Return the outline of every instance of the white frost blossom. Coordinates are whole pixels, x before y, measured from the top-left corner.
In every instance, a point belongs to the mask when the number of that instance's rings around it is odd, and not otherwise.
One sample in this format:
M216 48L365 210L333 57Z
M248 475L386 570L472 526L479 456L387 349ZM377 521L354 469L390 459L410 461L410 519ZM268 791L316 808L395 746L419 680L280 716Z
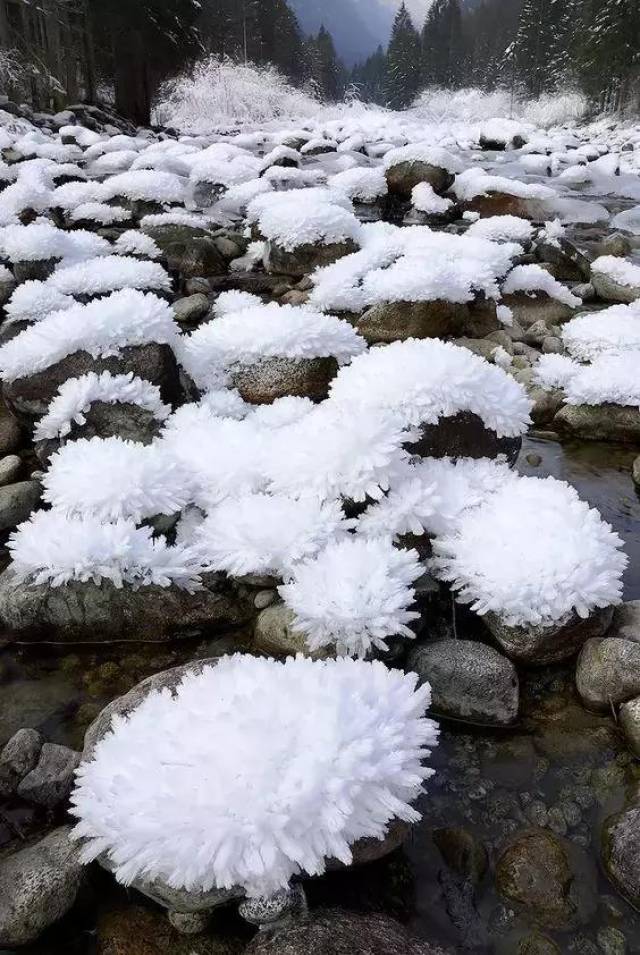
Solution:
M185 677L175 690L152 691L132 713L114 718L110 731L98 742L92 759L80 765L71 802L78 821L72 836L83 841L82 861L89 862L106 852L118 880L127 885L139 878L164 881L174 888L198 891L239 886L250 896L271 895L297 874L322 875L329 858L352 862L351 846L361 838L383 839L393 819L415 822L421 817L412 804L433 772L423 764L438 740L438 725L423 716L431 700L428 683L416 690L417 676L387 669L382 663L349 660L312 661L299 656L282 662L237 654Z
M294 626L304 634L310 650L316 650L328 646L336 646L338 653L362 657L374 648L387 650L386 638L398 635L412 639L415 635L407 625L420 615L408 609L416 599L412 585L424 571L415 552L395 548L390 541L379 538L352 537L343 541L332 542L315 557L295 566L291 581L280 587L279 591L286 604L294 613Z

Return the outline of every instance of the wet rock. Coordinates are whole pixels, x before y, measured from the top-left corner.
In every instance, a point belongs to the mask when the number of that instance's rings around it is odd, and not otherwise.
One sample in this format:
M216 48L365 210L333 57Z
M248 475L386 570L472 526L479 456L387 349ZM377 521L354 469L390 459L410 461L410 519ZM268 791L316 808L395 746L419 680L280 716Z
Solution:
M590 279L591 265L589 257L581 251L570 241L562 236L555 241L551 242L543 240L538 243L536 250L537 257L540 261L550 263L555 267L556 277L559 281L574 281L588 283ZM579 294L576 290L575 294Z
M531 417L534 424L538 427L551 424L559 410L562 408L564 401L564 393L559 389L552 389L548 390L537 387L528 388L528 396L533 402L533 407L531 413Z
M393 302L376 305L364 312L356 324L358 332L371 344L382 342L404 341L410 338L459 337L481 338L500 328L494 303L484 301L470 304L461 304L440 300L427 302Z
M309 300L309 296L307 293L297 289L290 289L281 296L281 303L298 307L306 304Z
M626 444L640 444L640 410L636 407L629 407L610 404L600 405L566 405L556 414L553 424L555 429L566 435L584 440L608 441Z
M567 622L559 626L537 626L509 627L490 612L482 618L493 636L508 657L518 662L535 666L543 666L569 659L577 654L579 650L589 639L603 636L609 628L613 619L613 607L593 611L586 620L575 615Z
M201 293L197 293L178 300L173 304L173 308L175 319L180 325L194 325L204 319L208 314L210 306L209 301L206 294Z
M476 885L480 883L486 874L488 867L487 853L483 844L470 832L462 828L444 828L434 830L433 839L449 869L458 876Z
M28 519L31 513L38 505L41 497L42 488L38 481L29 480L5 486L0 488L0 531L5 531L14 528L19 524Z
M626 257L632 253L633 248L629 238L619 233L613 233L604 237L599 244L598 253L603 256L607 255L621 257Z
M67 799L73 785L75 771L80 761L80 754L67 747L55 744L45 743L42 747L36 766L24 776L17 789L17 794L26 801L48 808L52 808Z
M619 303L631 303L640 297L640 287L621 284L609 275L594 269L591 275L591 281L596 291L598 297L608 302Z
M566 929L585 923L593 915L596 905L596 874L587 857L568 842L544 829L533 828L518 831L502 850L496 864L496 886L501 896L522 910L525 915L548 927Z
M197 277L206 277L223 273L227 271L227 261L218 249L216 242L212 237L206 235L193 237L183 241L175 241L164 246L163 253L168 269L172 272L178 272L183 279Z
M589 282L588 282L574 286L572 290L573 294L582 299L583 302L588 302L593 300L596 296L596 292L594 286Z
M229 627L239 625L252 618L255 612L251 601L223 582L212 582L192 595L176 587L145 586L135 590L128 586L118 589L105 580L101 584L74 582L59 587L18 583L9 568L0 577L0 622L7 631L25 641L77 642L103 640L153 641L192 636L197 633L212 634Z
M507 725L517 719L519 703L519 682L515 668L508 659L489 646L475 641L449 639L419 646L410 652L407 663L407 668L418 673L421 681L430 683L432 690L432 711L437 715L452 717L482 724Z
M636 487L640 488L640 456L634 460L632 470L632 478L634 483Z
M542 343L549 335L549 328L546 322L538 320L526 329L524 337L527 344L540 347Z
M512 310L515 321L526 330L536 323L541 322L548 326L565 322L574 315L576 310L539 291L534 296L523 292L503 295L503 304L507 306Z
M124 907L104 912L99 915L97 927L97 955L238 955L244 948L244 941L237 938L221 936L214 931L209 934L185 938L173 929L165 915L136 904L130 904Z
M20 446L22 438L20 427L18 422L4 405L1 401L0 404L0 455L5 456L17 450Z
M17 416L27 424L31 425L34 418L44 414L61 384L70 378L79 377L91 371L99 373L106 370L114 374L132 373L159 386L164 402L173 403L180 394L178 367L172 349L167 345L153 343L142 346L131 346L121 349L119 356L94 360L89 353L82 351L76 352L36 374L4 383L3 390L5 399Z
M554 336L546 336L542 342L542 352L545 354L564 354L564 346L561 338Z
M0 798L7 798L15 792L21 780L36 766L43 743L42 735L34 729L24 728L17 731L6 744L0 754Z
M0 278L0 308L8 302L15 289L17 284L13 278Z
M279 603L261 611L256 620L253 641L253 649L266 654L279 657L295 655L299 653L315 658L323 658L327 656L327 652L311 652L306 641L304 634L295 630L293 623L294 613L283 604Z
M485 195L478 196L462 204L463 211L477 212L483 218L488 217L509 215L543 222L548 216L545 210L544 203L538 200L522 198L488 189Z
M19 474L22 464L21 460L16 454L8 455L0 459L0 487L13 483Z
M502 438L486 426L480 417L469 412L461 412L455 416L442 417L436 425L424 425L420 427L421 436L418 440L407 445L411 453L427 457L449 457L493 458L504 455L510 464L515 464L522 444L522 438Z
M607 637L603 639L591 639L585 643L579 658L576 671L576 685L582 701L588 708L598 711L605 711L616 705L632 699L640 694L640 644L615 637Z
M640 600L624 602L615 608L613 622L609 635L640 643Z
M330 383L338 372L338 364L335 358L330 357L307 359L297 359L281 357L274 357L249 365L236 366L231 373L231 380L233 387L237 388L243 399L253 404L268 404L281 397L288 396L307 397L317 402L325 399L328 395Z
M412 937L402 925L384 916L372 914L363 915L336 910L323 910L277 925L258 933L246 949L246 955L446 955L444 950L427 942Z
M301 277L319 267L328 265L345 256L358 251L358 247L352 240L348 239L341 242L306 244L300 245L290 252L274 242L268 241L265 246L264 263L266 271L273 274Z
M633 805L607 819L603 827L602 846L602 862L607 875L617 889L636 909L640 908L640 806Z
M536 932L519 941L515 950L515 955L561 955L561 950L552 940L547 937Z
M43 260L21 261L13 263L12 269L17 284L32 280L43 281L50 277L60 260L55 258L51 258Z
M621 930L611 926L600 928L597 934L597 940L600 951L606 955L625 955L627 949L626 938Z
M83 867L79 860L79 850L69 839L70 827L65 826L55 830L39 842L14 854L0 862L0 946L20 946L35 941L42 932L68 912L74 903L82 881Z
M442 194L453 184L454 178L446 169L420 161L402 161L390 167L386 172L387 185L390 194L406 199L410 199L413 190L416 185L425 182L429 183L437 194Z

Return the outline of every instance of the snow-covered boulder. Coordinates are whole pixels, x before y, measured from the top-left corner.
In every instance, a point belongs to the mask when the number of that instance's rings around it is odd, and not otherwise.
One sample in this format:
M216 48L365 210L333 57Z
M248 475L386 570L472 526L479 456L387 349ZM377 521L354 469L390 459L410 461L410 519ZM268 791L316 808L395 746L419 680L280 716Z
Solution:
M410 199L414 188L421 183L428 183L438 195L445 192L453 182L454 174L461 169L459 161L444 149L425 143L415 143L410 145L391 150L384 156L384 166L389 192L405 199Z
M602 256L594 261L591 268L591 281L599 297L607 301L622 303L630 303L640 298L640 266L619 257L610 255Z
M508 275L502 289L504 305L511 309L515 321L526 329L538 322L551 325L565 321L572 317L582 301L565 286L552 277L550 273L539 265L531 264L516 267Z
M555 194L552 189L538 184L524 183L518 180L489 174L479 168L471 168L457 176L451 190L465 210L479 213L483 217L510 215L535 220L548 218L545 202L554 198Z

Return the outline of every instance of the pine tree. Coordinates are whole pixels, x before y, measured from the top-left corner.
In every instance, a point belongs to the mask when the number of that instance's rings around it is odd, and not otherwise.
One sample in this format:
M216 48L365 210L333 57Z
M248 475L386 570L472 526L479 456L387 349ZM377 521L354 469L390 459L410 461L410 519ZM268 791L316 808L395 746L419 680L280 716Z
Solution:
M386 87L386 74L387 64L385 52L380 44L375 53L368 57L364 63L358 64L354 67L350 78L351 83L356 87L361 98L366 101L383 105L385 101Z
M344 70L338 59L331 34L322 25L317 36L308 44L308 52L312 82L321 97L326 101L335 101L341 96L344 85Z
M464 42L462 26L462 15L458 0L435 0L427 16L422 34L423 80L428 85L454 87L461 85L464 65Z
M536 97L549 87L549 70L548 65L552 54L553 34L553 14L556 9L554 0L524 0L521 11L514 46L515 67L517 75L522 82L527 93Z
M403 0L394 22L387 57L386 84L386 98L389 106L396 109L403 109L411 104L419 91L421 83L421 48L420 39Z
M586 38L580 52L581 69L584 86L602 108L619 109L627 105L638 82L640 70L640 11L636 0L599 0L591 3L588 15Z

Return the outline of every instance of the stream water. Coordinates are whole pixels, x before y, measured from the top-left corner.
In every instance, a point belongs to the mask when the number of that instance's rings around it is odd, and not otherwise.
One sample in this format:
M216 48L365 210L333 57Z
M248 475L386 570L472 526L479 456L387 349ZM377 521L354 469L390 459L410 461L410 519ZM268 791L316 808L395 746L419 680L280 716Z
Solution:
M538 927L562 952L607 953L640 952L640 917L612 890L599 867L599 830L604 817L622 806L628 788L636 784L639 772L612 719L587 713L578 702L573 684L574 666L523 674L521 720L517 727L504 732L486 731L459 724L443 724L441 743L431 760L437 771L422 802L423 819L403 849L366 868L331 875L308 885L310 903L387 912L408 922L414 931L460 951L553 952L554 948L518 948L535 927L499 898L492 873L501 846L511 833L530 824L543 825L569 839L576 849L577 877L584 890L575 924ZM38 727L48 740L81 748L84 730L103 706L147 675L191 659L223 652L235 645L231 637L208 643L187 641L176 645L122 644L68 647L7 645L0 652L0 745L22 726ZM640 599L640 501L630 477L634 452L602 444L563 444L531 437L521 452L519 467L523 473L564 478L611 523L624 539L631 564L625 582L625 599ZM100 876L85 892L85 902L32 947L20 950L27 955L85 955L99 951L97 927L102 911L125 897L110 878ZM51 824L47 817L16 803L0 817L0 853ZM474 878L465 878L443 862L461 837L465 841L464 858L482 860L485 853L489 864L472 866ZM243 927L233 914L221 917L220 929L231 947L242 939ZM157 949L139 948L140 955Z

